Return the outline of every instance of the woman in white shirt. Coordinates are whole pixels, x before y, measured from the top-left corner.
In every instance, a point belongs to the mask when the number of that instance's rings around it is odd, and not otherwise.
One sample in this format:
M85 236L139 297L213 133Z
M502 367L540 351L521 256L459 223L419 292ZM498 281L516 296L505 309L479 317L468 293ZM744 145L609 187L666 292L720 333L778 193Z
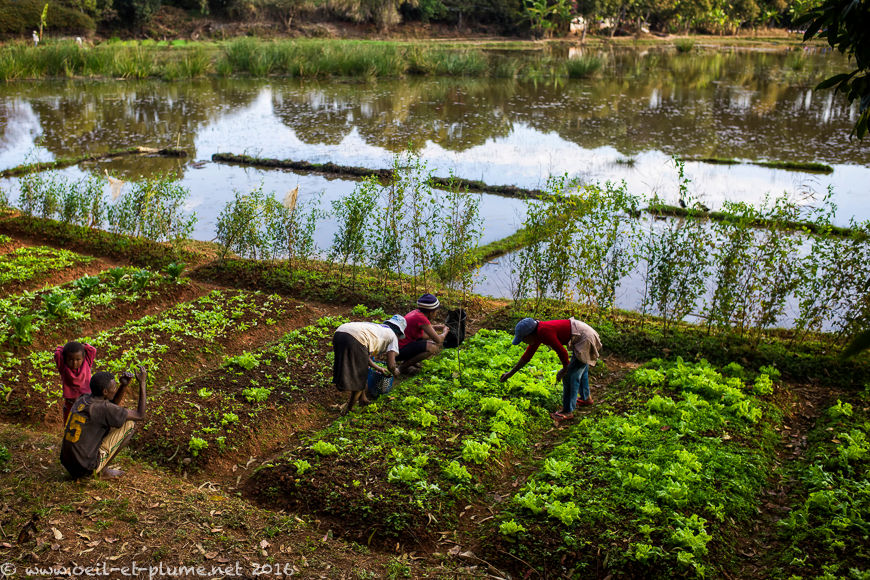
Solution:
M399 371L395 361L399 351L398 340L404 337L404 331L407 326L405 318L400 315L395 315L382 324L363 322L351 322L339 326L334 335L333 342L334 355L333 382L339 391L350 391L348 403L342 408L341 415L347 414L356 403L364 404L368 402L365 396L369 366L382 374L391 374L395 377L399 377ZM389 371L374 362L371 356L385 356Z

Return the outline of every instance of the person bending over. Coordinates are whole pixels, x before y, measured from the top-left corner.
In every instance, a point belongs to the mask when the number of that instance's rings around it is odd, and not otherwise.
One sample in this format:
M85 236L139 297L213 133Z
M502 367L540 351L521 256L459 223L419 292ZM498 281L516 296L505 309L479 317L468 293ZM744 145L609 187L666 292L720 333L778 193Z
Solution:
M368 404L365 394L369 366L384 375L392 373L394 377L399 377L399 371L396 365L396 357L399 351L398 339L403 338L407 324L403 316L395 315L382 324L366 322L354 322L346 323L338 327L333 338L334 361L333 370L333 382L339 391L346 391L350 393L348 402L342 407L341 415L346 415L357 403ZM389 372L373 361L372 356L385 356Z
M433 356L439 352L449 331L445 325L432 325L431 320L440 306L438 298L431 294L424 294L417 300L417 308L406 315L407 327L405 331L405 337L399 341L399 352L397 360L402 363L399 367L400 372L404 374L410 374L413 367L424 360Z
M146 370L140 366L135 376L139 383L139 397L137 409L133 411L122 406L127 387L134 376L127 371L120 376L120 385L116 382L112 373L100 372L94 374L90 382L90 393L82 394L73 404L71 412L66 422L61 448L60 461L74 479L101 473L107 477L117 477L123 474L120 470L105 469L107 465L132 437L135 423L144 419L146 410Z
M552 414L556 422L573 418L573 411L577 405L592 405L593 401L589 390L588 376L589 366L595 366L602 346L598 333L589 325L573 318L560 320L538 321L531 318L524 318L517 323L512 344L517 345L524 341L528 346L517 364L509 371L501 375L500 379L503 383L529 362L541 344L545 344L557 353L563 366L556 378L563 381L562 409ZM570 358L564 345L568 346L573 352Z

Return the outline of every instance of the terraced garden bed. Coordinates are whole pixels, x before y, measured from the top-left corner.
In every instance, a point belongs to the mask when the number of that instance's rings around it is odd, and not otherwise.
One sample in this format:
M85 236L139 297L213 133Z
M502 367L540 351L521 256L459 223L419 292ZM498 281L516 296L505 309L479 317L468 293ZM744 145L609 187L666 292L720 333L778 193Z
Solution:
M331 381L331 340L334 329L347 319L326 316L313 325L287 332L272 346L226 358L221 368L172 387L156 396L149 411L149 417L134 447L160 464L200 470L207 469L250 448L265 430L275 431L275 436L285 441L296 432L314 424L321 425L329 419L322 416L324 408L338 398Z
M639 577L720 574L722 565L727 566L734 551L735 532L751 522L776 456L773 450L780 438L775 431L783 413L767 400L774 392L775 368L744 381L745 370L733 363L720 373L705 362L685 363L679 358L674 362L655 360L633 374L623 386L619 413L599 413L581 420L539 466L536 473L501 506L483 533L488 555L508 554L538 571L553 576L588 576L608 567Z
M0 342L14 348L29 346L36 340L36 348L40 345L47 347L46 340L64 333L77 335L84 329L102 324L103 328L113 325L110 321L120 316L125 321L131 312L136 312L147 305L157 303L176 303L193 293L189 279L179 277L180 270L174 270L170 273L158 273L140 268L117 267L93 276L84 276L64 285L47 288L34 292L26 292L0 299L0 310L4 315L0 320Z
M269 335L282 324L288 324L302 306L289 299L255 292L216 290L194 301L179 304L157 315L151 315L99 333L93 337L79 337L80 341L92 344L97 350L95 369L119 372L142 364L150 370L149 382L159 390L179 375L186 377L197 374L201 368L212 368L219 365L222 357L230 350L243 350L246 336L249 340L257 333ZM60 385L53 359L53 351L43 350L18 358L8 355L0 359L0 383L4 384L2 414L22 418L47 417L50 408L60 396Z
M528 456L529 447L553 426L549 414L562 390L554 384L556 355L542 352L508 383L498 383L498 376L522 350L518 347L508 348L510 336L501 332L482 330L468 341L469 349L463 353L461 372L454 351L447 351L425 365L420 377L406 381L359 413L339 420L320 432L302 437L300 443L281 457L262 467L247 485L247 494L266 505L329 517L338 527L365 541L396 539L423 543L456 525L459 514L457 507L483 495L487 485L513 463Z
M12 294L19 290L36 287L40 282L44 281L55 272L67 270L89 264L94 258L69 251L44 246L21 247L0 255L0 296Z

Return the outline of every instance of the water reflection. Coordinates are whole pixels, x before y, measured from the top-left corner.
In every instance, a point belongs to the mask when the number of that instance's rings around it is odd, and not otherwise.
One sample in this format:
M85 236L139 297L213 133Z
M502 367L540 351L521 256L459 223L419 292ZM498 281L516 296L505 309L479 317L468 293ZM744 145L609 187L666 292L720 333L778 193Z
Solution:
M232 110L247 107L256 97L261 87L242 81L213 80L184 83L140 82L95 82L65 81L16 84L0 91L6 109L29 108L39 128L33 141L38 157L41 150L53 158L103 153L133 146L157 147L178 147L191 151L195 150L194 142L198 130L217 116ZM145 169L140 160L129 163L116 162L116 168L124 177L135 178L140 173L183 169L176 159L152 158ZM21 140L8 139L5 133L0 149L12 149L13 143L20 152ZM9 164L23 163L26 159L16 159Z
M870 143L847 140L857 110L832 92L814 93L811 88L822 78L847 67L841 55L780 51L729 51L684 55L662 50L632 51L595 52L606 62L602 74L594 80L408 79L376 82L220 79L178 83L150 82L64 82L8 83L0 86L0 168L30 161L103 152L135 145L183 147L193 155L190 159L124 158L86 166L87 171L111 171L128 180L158 171L174 170L184 174L218 151L371 167L388 167L394 152L415 148L437 173L527 187L540 187L550 174L568 173L589 180L624 179L637 194L656 193L675 203L676 179L670 155L828 162L836 166L835 174L825 177L746 166L729 167L689 164L687 171L696 194L713 208L726 199L758 202L765 193L820 191L833 185L842 211L837 221L844 224L851 215L870 218L862 200L870 174ZM218 178L212 182L193 180L217 201L229 199L233 192Z
M347 83L335 83L325 87L308 85L301 92L298 86L276 86L272 97L275 116L307 143L338 144L356 128L366 143L394 153L410 147L416 149L431 141L455 152L461 152L494 138L508 136L513 125L502 113L503 107L515 93L516 83L500 81L496 83L464 79L437 79L366 85Z

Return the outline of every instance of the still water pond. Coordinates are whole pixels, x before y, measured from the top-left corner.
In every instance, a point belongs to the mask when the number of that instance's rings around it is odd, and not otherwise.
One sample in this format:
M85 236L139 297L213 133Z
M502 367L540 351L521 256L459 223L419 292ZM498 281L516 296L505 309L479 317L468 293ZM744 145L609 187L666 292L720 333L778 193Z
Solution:
M715 210L726 200L758 202L767 194L793 193L809 202L832 186L839 209L837 223L870 219L870 141L850 141L847 137L858 110L831 93L811 90L820 79L846 68L846 61L838 54L780 49L764 51L721 51L684 55L665 50L596 53L606 61L602 74L591 80L422 79L380 80L376 82L224 79L186 82L22 82L0 85L0 167L140 145L154 147L181 146L191 154L186 160L126 158L64 170L73 179L85 172L109 172L129 180L160 171L174 170L191 193L190 208L200 216L195 238L212 240L216 216L235 190L248 191L259 186L280 196L299 184L301 199L323 192L324 203L352 191L354 182L281 171L265 171L225 166L209 161L213 153L222 152L380 168L390 166L393 154L410 148L419 153L434 173L526 187L542 187L549 175L568 173L587 181L626 180L632 193L659 196L675 204L678 180L671 156L826 162L835 168L830 176L771 169L745 164L726 166L689 162L686 168L694 195ZM511 233L523 216L522 203L483 195L484 243ZM332 228L319 230L321 246L328 244ZM15 179L0 184L15 195Z

